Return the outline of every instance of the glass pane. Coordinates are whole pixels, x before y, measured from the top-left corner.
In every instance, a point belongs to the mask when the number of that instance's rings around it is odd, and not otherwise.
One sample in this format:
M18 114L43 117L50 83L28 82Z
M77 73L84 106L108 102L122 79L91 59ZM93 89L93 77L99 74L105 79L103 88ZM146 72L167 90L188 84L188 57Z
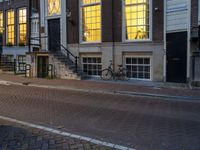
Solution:
M56 15L60 14L61 8L60 0L48 0L48 14L49 16Z

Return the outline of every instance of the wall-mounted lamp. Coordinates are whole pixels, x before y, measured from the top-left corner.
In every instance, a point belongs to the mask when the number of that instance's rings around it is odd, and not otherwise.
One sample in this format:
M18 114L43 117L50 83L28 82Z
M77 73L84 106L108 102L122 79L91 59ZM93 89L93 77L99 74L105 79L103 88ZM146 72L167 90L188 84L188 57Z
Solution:
M66 11L66 15L69 22L73 25L75 25L74 19L73 21L71 17L72 15L72 13L68 8Z
M70 10L68 8L66 11L67 18L70 18L72 14Z

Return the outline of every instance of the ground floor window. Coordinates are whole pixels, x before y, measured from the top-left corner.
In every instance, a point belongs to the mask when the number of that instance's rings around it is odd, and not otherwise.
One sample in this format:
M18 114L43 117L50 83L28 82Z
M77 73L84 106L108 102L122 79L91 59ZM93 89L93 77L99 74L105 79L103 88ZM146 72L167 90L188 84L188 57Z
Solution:
M98 76L100 75L102 68L102 61L100 57L83 57L82 59L83 71L89 75Z
M25 64L26 60L26 56L24 55L19 55L17 61L18 59L18 65L19 71L24 71L25 70L25 66L26 62Z
M131 78L136 79L147 79L147 80L151 79L151 63L150 58L134 57L126 57L126 67L128 71L129 69L131 76Z

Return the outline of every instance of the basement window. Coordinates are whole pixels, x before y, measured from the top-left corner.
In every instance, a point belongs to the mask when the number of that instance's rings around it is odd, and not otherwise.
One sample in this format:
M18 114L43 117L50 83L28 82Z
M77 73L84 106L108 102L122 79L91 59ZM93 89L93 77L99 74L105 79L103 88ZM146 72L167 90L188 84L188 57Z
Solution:
M151 78L151 62L150 58L134 57L127 57L126 60L126 66L127 70L129 70L131 74L131 78L136 79L141 79L150 80Z
M89 75L94 76L99 76L101 74L102 66L102 62L100 57L83 57L82 59L83 71Z

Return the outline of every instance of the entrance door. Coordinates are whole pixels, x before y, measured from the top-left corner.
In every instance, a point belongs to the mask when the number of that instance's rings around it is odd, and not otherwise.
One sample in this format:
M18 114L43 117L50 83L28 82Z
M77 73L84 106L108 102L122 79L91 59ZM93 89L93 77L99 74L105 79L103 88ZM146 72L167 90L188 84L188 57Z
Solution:
M38 57L37 71L38 69L37 73L37 77L40 78L44 78L48 77L48 63L49 65L48 60L48 56L38 56L37 59Z
M60 19L52 19L48 20L48 45L49 51L53 52L61 50L60 49Z
M178 33L173 33L167 34L167 81L170 82L185 83L186 81L187 75L187 32L180 32Z

